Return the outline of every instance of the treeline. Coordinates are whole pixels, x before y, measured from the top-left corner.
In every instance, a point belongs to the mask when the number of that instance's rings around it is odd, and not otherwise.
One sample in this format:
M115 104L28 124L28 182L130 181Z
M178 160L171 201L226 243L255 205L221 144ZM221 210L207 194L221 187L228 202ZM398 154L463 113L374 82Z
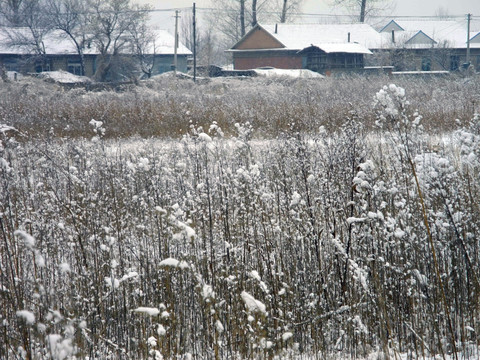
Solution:
M89 52L91 48L96 50L100 55L95 76L97 80L104 81L115 72L119 76L129 76L121 71L126 65L121 54L128 54L136 60L137 67L147 75L152 71L155 37L148 25L150 6L138 6L129 0L89 0L85 1L71 0L14 0L0 2L0 21L2 37L6 43L18 51L20 49L31 55L29 60L42 66L47 54L44 42L45 36L54 31L59 33L73 43L81 65L81 73L85 75L85 54Z

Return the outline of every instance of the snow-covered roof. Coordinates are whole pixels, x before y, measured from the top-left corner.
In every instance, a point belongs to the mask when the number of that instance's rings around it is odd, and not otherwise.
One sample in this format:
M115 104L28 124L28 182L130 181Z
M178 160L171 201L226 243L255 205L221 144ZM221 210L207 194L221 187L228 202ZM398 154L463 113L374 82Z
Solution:
M372 54L372 52L364 46L357 43L325 43L321 44L312 44L311 46L315 47L320 49L326 53L347 53L368 54Z
M336 44L357 43L367 48L376 48L383 38L372 26L364 23L356 23L352 24L285 24L261 25L269 34L275 38L287 48L292 49L300 50L315 44Z
M470 39L471 43L471 45L474 44L480 44L480 32L478 33Z
M152 45L149 52L161 55L169 55L174 54L174 46L175 40L174 36L169 33L168 31L164 30L152 30L154 34L154 48L152 43ZM185 46L179 42L177 50L177 55L192 55L192 52Z
M453 20L432 20L428 19L416 20L401 19L399 20L392 20L379 31L389 31L394 25L395 29L395 36L396 40L403 39L403 43L414 43L417 48L420 45L414 41L408 41L420 32L421 32L430 38L438 44L438 46L447 46L451 48L467 48L467 24L465 20L461 21ZM477 34L476 32L470 33L470 38L474 38ZM429 42L425 42L425 47L431 47L431 41ZM397 29L395 24L403 30ZM384 36L392 36L385 33Z
M0 54L8 54L25 55L34 54L35 48L33 38L28 28L4 28L0 30ZM46 33L43 38L43 44L46 55L76 55L78 54L74 44L62 31L57 30ZM174 54L174 36L169 33L165 30L152 30L155 39L153 47L152 43L149 50L149 54L164 55L170 55ZM180 42L177 51L177 55L190 55L193 53ZM99 52L92 43L91 47L85 49L84 54L98 55ZM128 47L124 52L128 53ZM21 41L22 45L18 45Z
M35 53L35 44L30 30L26 28L2 28L0 31L0 53L3 54L29 55ZM51 31L43 37L43 46L47 54L63 54L61 55L77 54L74 44L60 31ZM85 54L91 53L93 49L86 49Z

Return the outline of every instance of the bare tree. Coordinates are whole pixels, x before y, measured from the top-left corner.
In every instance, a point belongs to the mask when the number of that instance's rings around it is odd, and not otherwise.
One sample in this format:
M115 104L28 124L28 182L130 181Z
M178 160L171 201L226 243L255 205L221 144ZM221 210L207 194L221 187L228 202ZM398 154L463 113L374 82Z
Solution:
M132 28L143 22L147 22L147 9L131 5L130 0L90 0L88 5L93 13L89 23L95 45L100 53L100 59L95 76L98 80L104 80L106 79L112 65L118 62L123 49L127 48L131 40L129 36Z
M260 21L265 21L272 18L274 12L274 8L272 0L218 0L216 3L216 11L210 16L209 21L217 31L224 35L229 45L241 39L251 27L255 26Z
M183 44L189 49L193 52L194 43L196 42L198 48L200 41L200 31L197 29L195 37L196 37L194 42L193 16L193 14L189 13L182 16L180 27L180 35L182 39Z
M91 35L89 31L88 24L89 21L85 2L81 0L48 0L48 9L50 16L52 25L55 29L63 31L66 36L73 42L80 58L81 70L83 76L85 73L85 64L84 51L91 39Z
M341 6L347 9L351 14L355 14L355 16L359 22L363 23L368 16L372 16L382 12L388 8L392 5L390 0L334 0L333 3L334 5Z
M226 59L224 52L221 45L222 43L218 36L218 34L211 23L207 23L206 26L200 26L197 21L196 38L196 46L198 63L202 65L219 64L224 63ZM180 31L183 44L188 48L193 51L194 44L193 31L193 21L192 14L182 16L181 30Z
M154 32L153 32L145 21L135 22L130 28L132 52L135 56L139 63L140 69L143 74L149 78L151 77L155 66L156 45L155 43L156 37Z
M252 19L251 26L254 27L257 23L257 0L252 0Z
M21 26L21 17L20 17L23 0L0 0L0 15L2 15L11 26Z
M441 19L446 19L444 20L451 18L451 15L448 9L442 6L439 6L435 11L435 16Z
M280 5L278 1L277 2L277 8L281 8L280 17L280 22L282 23L286 23L288 19L288 16L298 11L300 8L304 0L280 0Z
M39 68L37 71L42 71L46 68L48 68L48 64L45 64L45 56L46 52L44 42L45 35L50 32L52 28L47 13L44 11L46 3L42 0L22 0L18 9L14 10L19 12L11 19L17 22L15 27L5 30L8 39L9 45L14 45L23 49L32 54L29 61L34 61Z

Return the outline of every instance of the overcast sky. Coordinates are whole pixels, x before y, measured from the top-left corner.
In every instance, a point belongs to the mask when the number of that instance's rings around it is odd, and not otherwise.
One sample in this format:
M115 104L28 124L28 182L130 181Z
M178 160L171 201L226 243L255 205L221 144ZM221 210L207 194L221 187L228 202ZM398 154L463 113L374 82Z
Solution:
M399 16L434 16L440 8L446 11L451 15L463 15L469 13L480 17L480 0L393 0L395 8L393 14ZM304 0L303 12L308 13L322 14L335 12L331 7L332 0ZM174 8L191 7L194 1L190 0L135 0L140 3L149 3L156 9ZM215 7L215 0L196 0L195 2L197 7Z
M392 10L388 12L388 17L401 16L432 16L437 15L441 10L441 13L456 16L465 16L470 12L473 16L472 31L480 31L480 0L392 0ZM150 4L153 8L166 10L152 13L151 18L152 23L154 27L165 29L172 33L174 32L174 9L183 9L180 14L181 18L185 12L191 12L192 5L194 1L199 11L198 25L202 28L202 8L215 8L215 0L132 0L140 4ZM304 0L304 5L302 9L302 13L307 14L313 14L303 18L305 22L315 23L320 21L313 15L331 14L341 14L341 8L335 8L331 5L334 0ZM203 10L203 14L207 13Z

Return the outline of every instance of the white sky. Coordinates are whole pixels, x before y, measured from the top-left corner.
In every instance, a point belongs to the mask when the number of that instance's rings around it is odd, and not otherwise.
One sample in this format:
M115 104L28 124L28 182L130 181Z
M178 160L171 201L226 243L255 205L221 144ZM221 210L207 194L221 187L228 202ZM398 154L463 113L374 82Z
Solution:
M451 15L463 15L469 13L480 17L480 0L393 0L395 8L392 15L401 16L434 16L439 8L445 10ZM324 14L334 12L331 5L332 0L304 0L303 12L307 13ZM190 0L135 0L139 3L149 3L155 8L159 9L191 7L194 1ZM197 7L215 7L215 0L196 0L195 2Z
M391 0L392 5L392 10L388 12L387 17L404 16L432 16L437 15L440 9L445 14L456 16L466 16L467 12L473 14L472 31L480 31L480 0ZM180 15L183 18L187 12L191 15L191 8L194 1L199 10L198 25L202 28L202 8L215 8L215 0L132 0L140 4L149 4L155 9L162 9L166 10L152 13L151 18L152 23L155 27L168 30L172 34L174 31L174 9L182 9ZM302 13L312 15L303 17L305 22L315 23L317 18L313 15L331 14L342 14L342 8L335 8L331 5L334 0L304 0L304 4L302 9Z

